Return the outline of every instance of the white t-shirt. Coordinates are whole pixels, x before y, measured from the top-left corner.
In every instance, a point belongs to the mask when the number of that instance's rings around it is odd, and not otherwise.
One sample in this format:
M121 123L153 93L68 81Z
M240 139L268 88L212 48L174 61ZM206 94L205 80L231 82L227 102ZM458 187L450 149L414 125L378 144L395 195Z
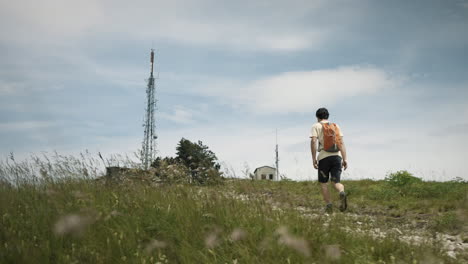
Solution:
M318 148L319 154L317 160L320 160L327 157L337 155L341 157L341 151L335 152L328 152L324 150L323 149L324 141L322 127L323 129L322 123L326 123L330 122L326 120L322 120L322 121L315 123L312 127L310 135L310 138L314 137L318 138L319 145ZM340 136L343 137L343 134L340 128L337 123L337 127L339 128L340 132Z

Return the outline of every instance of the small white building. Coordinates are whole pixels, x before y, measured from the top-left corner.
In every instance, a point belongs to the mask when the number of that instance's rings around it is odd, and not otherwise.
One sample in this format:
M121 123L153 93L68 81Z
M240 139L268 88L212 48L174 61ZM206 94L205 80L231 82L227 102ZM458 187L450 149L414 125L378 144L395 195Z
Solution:
M267 166L263 166L255 169L254 174L254 180L275 180L276 170L274 167Z

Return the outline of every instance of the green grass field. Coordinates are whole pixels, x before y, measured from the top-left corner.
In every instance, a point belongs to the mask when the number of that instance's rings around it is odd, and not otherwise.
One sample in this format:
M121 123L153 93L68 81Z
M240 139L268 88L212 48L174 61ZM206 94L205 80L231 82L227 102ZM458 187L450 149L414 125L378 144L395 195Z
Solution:
M402 186L392 185L384 181L361 180L343 182L349 195L349 208L344 214L337 210L332 214L325 214L317 182L229 180L220 185L206 186L159 184L150 186L137 181L109 185L79 176L30 183L24 181L15 186L0 180L0 263L464 263L468 262L468 214L468 182L417 182ZM332 192L334 199L338 199L336 192Z

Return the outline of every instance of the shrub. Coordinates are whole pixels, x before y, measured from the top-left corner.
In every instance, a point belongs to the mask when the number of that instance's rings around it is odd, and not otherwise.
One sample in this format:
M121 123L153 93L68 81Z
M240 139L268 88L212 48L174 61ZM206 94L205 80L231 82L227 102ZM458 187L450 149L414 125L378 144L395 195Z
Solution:
M436 217L430 226L436 231L442 232L446 231L450 231L455 232L461 228L462 228L463 224L463 222L457 217L456 213L452 212L448 212L450 213L444 213Z
M468 183L468 181L463 179L464 178L458 177L456 177L451 180L450 181L450 182L457 183Z
M179 162L174 158L170 157L164 157L166 158L157 157L153 162L151 166L155 168L156 172L156 176L163 182L168 183L190 183L191 179L189 169L183 164Z
M388 174L384 180L392 186L397 187L401 187L413 184L414 183L418 183L423 181L419 178L414 176L409 172L405 170L401 170L393 173Z
M393 199L398 198L402 195L401 194L400 192L394 188L389 188L383 185L372 185L374 186L370 186L367 194L369 198L369 199L376 200L389 200Z

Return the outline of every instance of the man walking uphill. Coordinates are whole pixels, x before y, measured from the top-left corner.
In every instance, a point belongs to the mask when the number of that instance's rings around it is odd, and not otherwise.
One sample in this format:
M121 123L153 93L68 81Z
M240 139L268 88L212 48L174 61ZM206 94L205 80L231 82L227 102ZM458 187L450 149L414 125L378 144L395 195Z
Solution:
M343 140L343 135L338 125L328 121L329 113L326 108L321 108L316 111L317 122L312 127L310 136L311 140L311 150L314 168L318 170L318 181L320 182L321 190L326 206L326 212L331 213L332 211L332 205L328 188L328 182L331 175L331 181L335 189L339 192L340 200L340 211L345 211L347 208L347 199L343 184L340 183L342 168L347 169L346 149ZM317 159L317 150L319 154Z

